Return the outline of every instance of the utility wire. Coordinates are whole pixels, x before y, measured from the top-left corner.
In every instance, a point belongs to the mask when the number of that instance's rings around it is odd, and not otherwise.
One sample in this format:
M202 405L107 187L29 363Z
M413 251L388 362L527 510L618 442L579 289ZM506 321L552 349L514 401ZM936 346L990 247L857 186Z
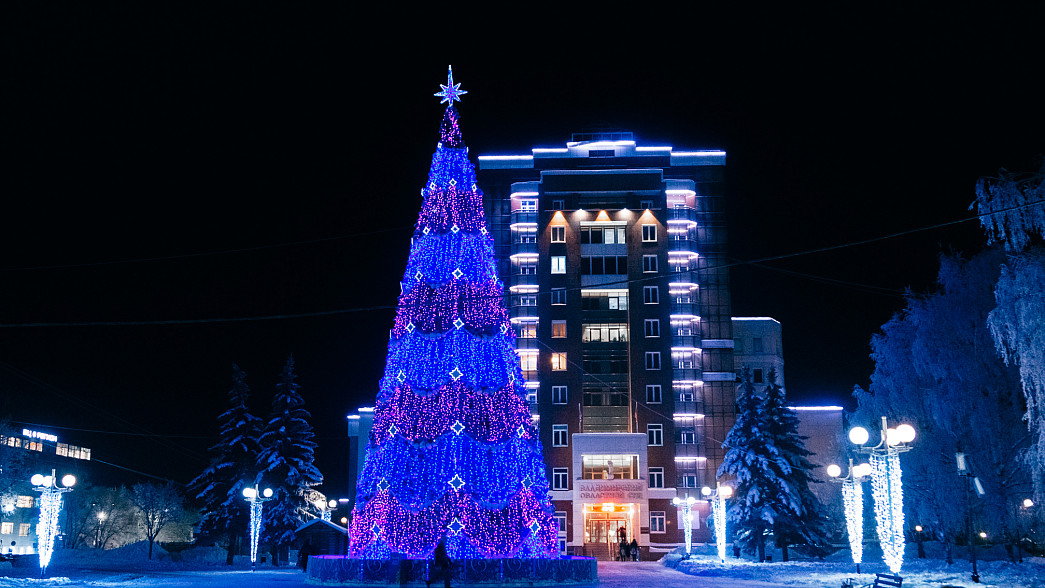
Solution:
M624 285L665 279L675 276L742 265L750 265L758 267L767 262L797 257L858 246L971 221L979 218L1045 203L1045 199L974 215L969 217L856 241L749 260L738 260L700 270L694 269L666 274L659 274L646 277L628 278L602 284L602 286ZM45 322L0 324L0 328L68 327L91 326L134 326L196 324L242 322L304 318L381 310L394 309L395 305L379 305L367 307L361 307L304 313L294 313L245 317L233 317L198 319L122 321L85 321L54 323ZM583 288L576 287L568 290L576 291ZM548 292L533 292L536 294ZM835 280L841 283L845 281Z

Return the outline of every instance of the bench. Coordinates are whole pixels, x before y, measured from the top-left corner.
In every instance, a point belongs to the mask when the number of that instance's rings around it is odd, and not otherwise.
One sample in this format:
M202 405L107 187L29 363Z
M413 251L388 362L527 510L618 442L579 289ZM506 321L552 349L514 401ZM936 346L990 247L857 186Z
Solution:
M901 588L903 578L897 575L883 574L877 574L872 588Z

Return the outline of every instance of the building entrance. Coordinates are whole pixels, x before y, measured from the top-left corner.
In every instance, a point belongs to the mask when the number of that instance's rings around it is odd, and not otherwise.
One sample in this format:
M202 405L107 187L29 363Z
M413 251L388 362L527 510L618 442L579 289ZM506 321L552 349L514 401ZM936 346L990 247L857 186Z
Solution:
M630 542L634 536L631 521L631 510L630 505L585 505L585 551L587 555L594 556L601 560L612 560L618 557L620 545L620 540L623 536L625 542Z

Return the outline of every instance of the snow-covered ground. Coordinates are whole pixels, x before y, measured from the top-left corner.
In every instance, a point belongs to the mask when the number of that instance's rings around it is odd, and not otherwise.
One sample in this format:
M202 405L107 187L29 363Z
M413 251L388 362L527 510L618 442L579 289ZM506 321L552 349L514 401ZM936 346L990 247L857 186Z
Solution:
M305 575L298 569L261 566L254 573L244 564L224 566L224 551L204 548L184 551L179 562L157 547L152 561L145 559L145 545L100 553L89 550L58 551L50 569L52 577L40 579L38 568L12 568L9 563L0 564L0 588L70 586L161 588L186 586L244 588L305 587ZM861 569L863 573L857 574L846 550L819 561L798 561L761 564L728 558L725 565L719 563L710 548L699 547L693 558L681 562L677 556L670 556L661 562L599 562L600 588L634 588L645 585L660 588L747 588L778 586L839 588L844 580L853 578L857 587L872 583L876 572L888 571L869 545ZM958 560L950 567L941 559L917 560L915 546L911 545L902 572L905 587L975 586L1045 588L1045 558L1024 558L1024 564L1009 564L1001 550L984 551L978 566L982 584L976 585L971 582L971 566L967 560ZM930 545L929 556L941 555ZM967 553L955 551L956 559Z

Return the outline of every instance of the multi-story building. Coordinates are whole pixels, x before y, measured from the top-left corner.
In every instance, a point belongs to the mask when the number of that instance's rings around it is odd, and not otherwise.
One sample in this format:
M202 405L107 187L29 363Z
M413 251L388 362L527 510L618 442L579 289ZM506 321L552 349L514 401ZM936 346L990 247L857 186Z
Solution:
M39 493L34 490L28 474L51 475L52 469L59 479L70 473L80 480L84 479L91 457L91 449L63 442L55 434L27 429L22 429L20 434L13 432L5 436L0 434L0 442L8 456L15 458L14 452L22 452L17 461L24 463L24 479L6 480L11 485L0 489L0 543L4 554L35 554L38 548L37 527L39 519Z
M769 383L770 372L774 373L778 385L784 388L784 363L782 351L782 339L781 324L777 320L770 317L733 317L734 358L735 368L738 376L745 367L750 370L753 383L760 387Z
M655 554L682 543L682 518L671 499L699 496L702 485L715 486L716 472L724 454L720 443L734 422L735 396L732 325L727 265L723 178L726 153L716 150L680 151L667 146L640 146L630 133L575 134L565 148L535 149L524 155L478 156L478 183L485 193L488 223L496 244L499 272L509 291L509 306L533 416L538 423L564 550L603 557L614 554L621 531ZM698 501L693 522L694 541L708 541L708 504Z

